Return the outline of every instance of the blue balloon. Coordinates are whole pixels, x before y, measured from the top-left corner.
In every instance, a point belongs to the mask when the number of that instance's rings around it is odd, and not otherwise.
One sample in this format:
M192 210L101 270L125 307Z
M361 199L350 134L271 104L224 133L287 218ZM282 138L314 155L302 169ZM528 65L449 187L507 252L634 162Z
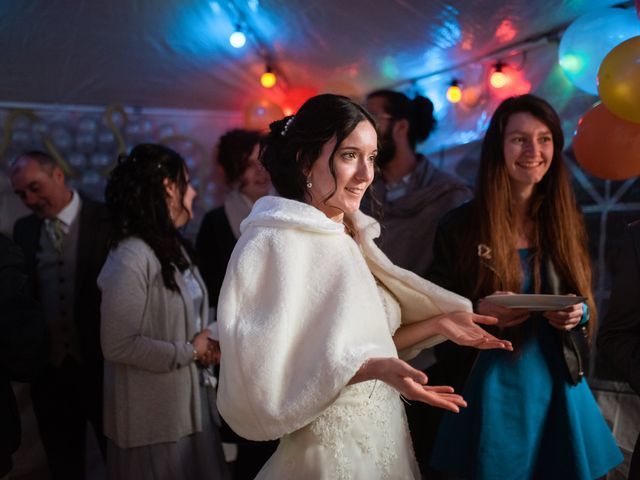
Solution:
M584 91L593 95L598 95L596 79L601 62L612 49L624 41L640 34L640 23L635 11L631 9L608 8L595 11L578 18L567 28L562 37L559 47L559 62L564 72L574 85Z

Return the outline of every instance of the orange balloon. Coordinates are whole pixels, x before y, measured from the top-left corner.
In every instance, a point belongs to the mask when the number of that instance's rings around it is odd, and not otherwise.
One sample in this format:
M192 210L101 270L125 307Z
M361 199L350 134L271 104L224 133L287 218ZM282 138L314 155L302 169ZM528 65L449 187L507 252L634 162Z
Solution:
M248 104L244 114L245 124L245 128L253 130L262 130L267 129L270 123L285 117L282 109L278 104L266 99L259 99Z
M588 111L579 121L577 130L573 140L573 149L578 163L590 174L604 179L621 180L640 175L640 124L627 121L611 113L604 104L599 103Z

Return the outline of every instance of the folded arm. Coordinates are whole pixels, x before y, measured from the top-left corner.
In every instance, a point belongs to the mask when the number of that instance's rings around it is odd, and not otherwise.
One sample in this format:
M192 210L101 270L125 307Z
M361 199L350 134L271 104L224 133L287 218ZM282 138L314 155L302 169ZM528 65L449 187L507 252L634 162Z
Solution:
M194 361L194 346L184 340L169 340L152 338L143 334L143 324L148 313L148 298L150 285L149 268L140 252L122 244L116 251L112 251L99 277L99 286L102 292L101 315L101 346L106 360L133 366L155 372L167 372L184 366Z

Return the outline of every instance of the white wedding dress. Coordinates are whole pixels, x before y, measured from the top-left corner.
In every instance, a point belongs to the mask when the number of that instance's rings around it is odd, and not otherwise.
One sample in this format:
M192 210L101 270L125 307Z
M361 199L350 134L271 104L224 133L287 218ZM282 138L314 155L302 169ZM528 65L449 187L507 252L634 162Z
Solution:
M469 301L392 264L376 246L374 240L379 234L379 224L358 211L350 217L357 241L345 233L344 226L331 220L319 210L304 203L277 197L261 197L241 226L242 234L231 257L221 292L218 308L221 359L217 406L222 416L236 433L250 440L281 439L280 446L256 478L263 480L282 480L291 479L408 480L420 478L399 393L381 381L372 381L349 385L350 380L368 358L397 358L398 352L391 336L399 326L434 317L442 312L472 309ZM436 335L401 353L405 359L446 339Z
M309 425L281 438L278 449L257 476L256 480L294 479L317 480L360 480L387 479L408 480L421 478L415 459L402 401L398 392L384 382L373 380L346 386L336 401ZM400 324L400 307L390 293L379 285L379 291L389 321L390 333L394 333Z

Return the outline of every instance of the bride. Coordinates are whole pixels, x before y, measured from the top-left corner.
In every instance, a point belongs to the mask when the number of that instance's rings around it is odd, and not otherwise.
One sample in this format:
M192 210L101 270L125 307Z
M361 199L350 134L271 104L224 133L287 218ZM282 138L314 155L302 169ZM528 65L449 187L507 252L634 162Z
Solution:
M372 241L380 234L377 222L358 211L362 196L373 180L377 143L375 122L365 109L345 97L325 93L308 100L295 115L271 124L261 158L280 197L262 197L242 225L242 234L233 253L222 288L218 312L222 356L217 408L231 427L241 436L255 440L280 439L280 446L256 478L261 479L420 479L413 453L400 396L456 412L467 404L448 386L429 386L425 375L398 358L398 351L405 359L448 338L464 346L511 349L511 343L497 339L476 324L495 324L495 318L473 314L470 302L393 265Z

